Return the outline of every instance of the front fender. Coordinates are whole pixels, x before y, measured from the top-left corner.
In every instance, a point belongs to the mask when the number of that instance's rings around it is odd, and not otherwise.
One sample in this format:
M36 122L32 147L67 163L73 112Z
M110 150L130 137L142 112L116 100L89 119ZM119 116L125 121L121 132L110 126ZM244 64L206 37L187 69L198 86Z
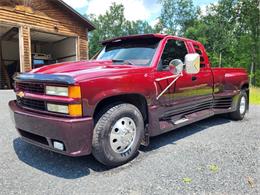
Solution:
M149 79L142 74L133 74L135 75L120 76L104 78L98 78L88 81L80 83L83 101L85 104L84 114L85 112L87 116L93 116L96 107L98 103L107 98L120 95L133 94L138 94L143 96L148 99L155 95L154 90L152 79Z

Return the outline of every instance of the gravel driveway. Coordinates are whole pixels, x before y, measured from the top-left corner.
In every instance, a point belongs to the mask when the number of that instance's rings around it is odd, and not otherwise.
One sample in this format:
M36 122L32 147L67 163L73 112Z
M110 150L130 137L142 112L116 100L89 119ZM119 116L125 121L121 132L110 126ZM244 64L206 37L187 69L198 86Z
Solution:
M147 194L188 194L192 193L199 194L260 194L259 184L260 178L260 106L250 106L250 112L244 121L235 122L219 117L214 117L152 139L149 147L141 149L139 156L131 162L124 166L109 170L94 160L92 156L76 158L68 157L44 150L23 142L18 136L10 119L7 103L14 96L12 91L0 91L0 194L53 194L57 195L86 194L128 194L132 195Z

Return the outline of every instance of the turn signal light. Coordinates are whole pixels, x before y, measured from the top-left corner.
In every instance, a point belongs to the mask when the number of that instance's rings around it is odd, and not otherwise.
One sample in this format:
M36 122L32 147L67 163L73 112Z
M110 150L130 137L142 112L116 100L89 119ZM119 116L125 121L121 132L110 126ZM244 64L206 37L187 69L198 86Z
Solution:
M83 116L82 115L82 105L80 104L70 104L69 107L69 115L75 117Z
M80 86L70 86L69 89L69 97L72 98L81 98L81 93Z

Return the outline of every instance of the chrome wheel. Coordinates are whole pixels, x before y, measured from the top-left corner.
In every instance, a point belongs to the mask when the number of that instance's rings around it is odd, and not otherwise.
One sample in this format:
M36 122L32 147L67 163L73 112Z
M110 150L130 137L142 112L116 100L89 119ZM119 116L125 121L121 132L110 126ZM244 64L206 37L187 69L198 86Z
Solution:
M240 114L243 114L245 112L246 108L246 98L243 96L242 95L240 102L240 106L239 111L240 109Z
M116 122L112 128L110 136L110 145L114 152L119 153L123 153L129 150L133 144L135 139L136 133L136 125L134 121L130 118L128 117L124 117L116 121Z

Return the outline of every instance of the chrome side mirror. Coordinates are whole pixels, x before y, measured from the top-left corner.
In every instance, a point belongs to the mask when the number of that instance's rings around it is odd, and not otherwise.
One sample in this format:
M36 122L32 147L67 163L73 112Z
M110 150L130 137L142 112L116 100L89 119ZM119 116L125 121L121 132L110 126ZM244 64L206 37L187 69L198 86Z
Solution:
M169 69L172 74L176 75L180 74L183 70L184 65L182 61L178 59L175 59L171 61L169 65Z
M200 55L196 53L191 53L193 54L187 54L185 57L185 68L187 73L190 74L195 74L199 73L200 69Z

